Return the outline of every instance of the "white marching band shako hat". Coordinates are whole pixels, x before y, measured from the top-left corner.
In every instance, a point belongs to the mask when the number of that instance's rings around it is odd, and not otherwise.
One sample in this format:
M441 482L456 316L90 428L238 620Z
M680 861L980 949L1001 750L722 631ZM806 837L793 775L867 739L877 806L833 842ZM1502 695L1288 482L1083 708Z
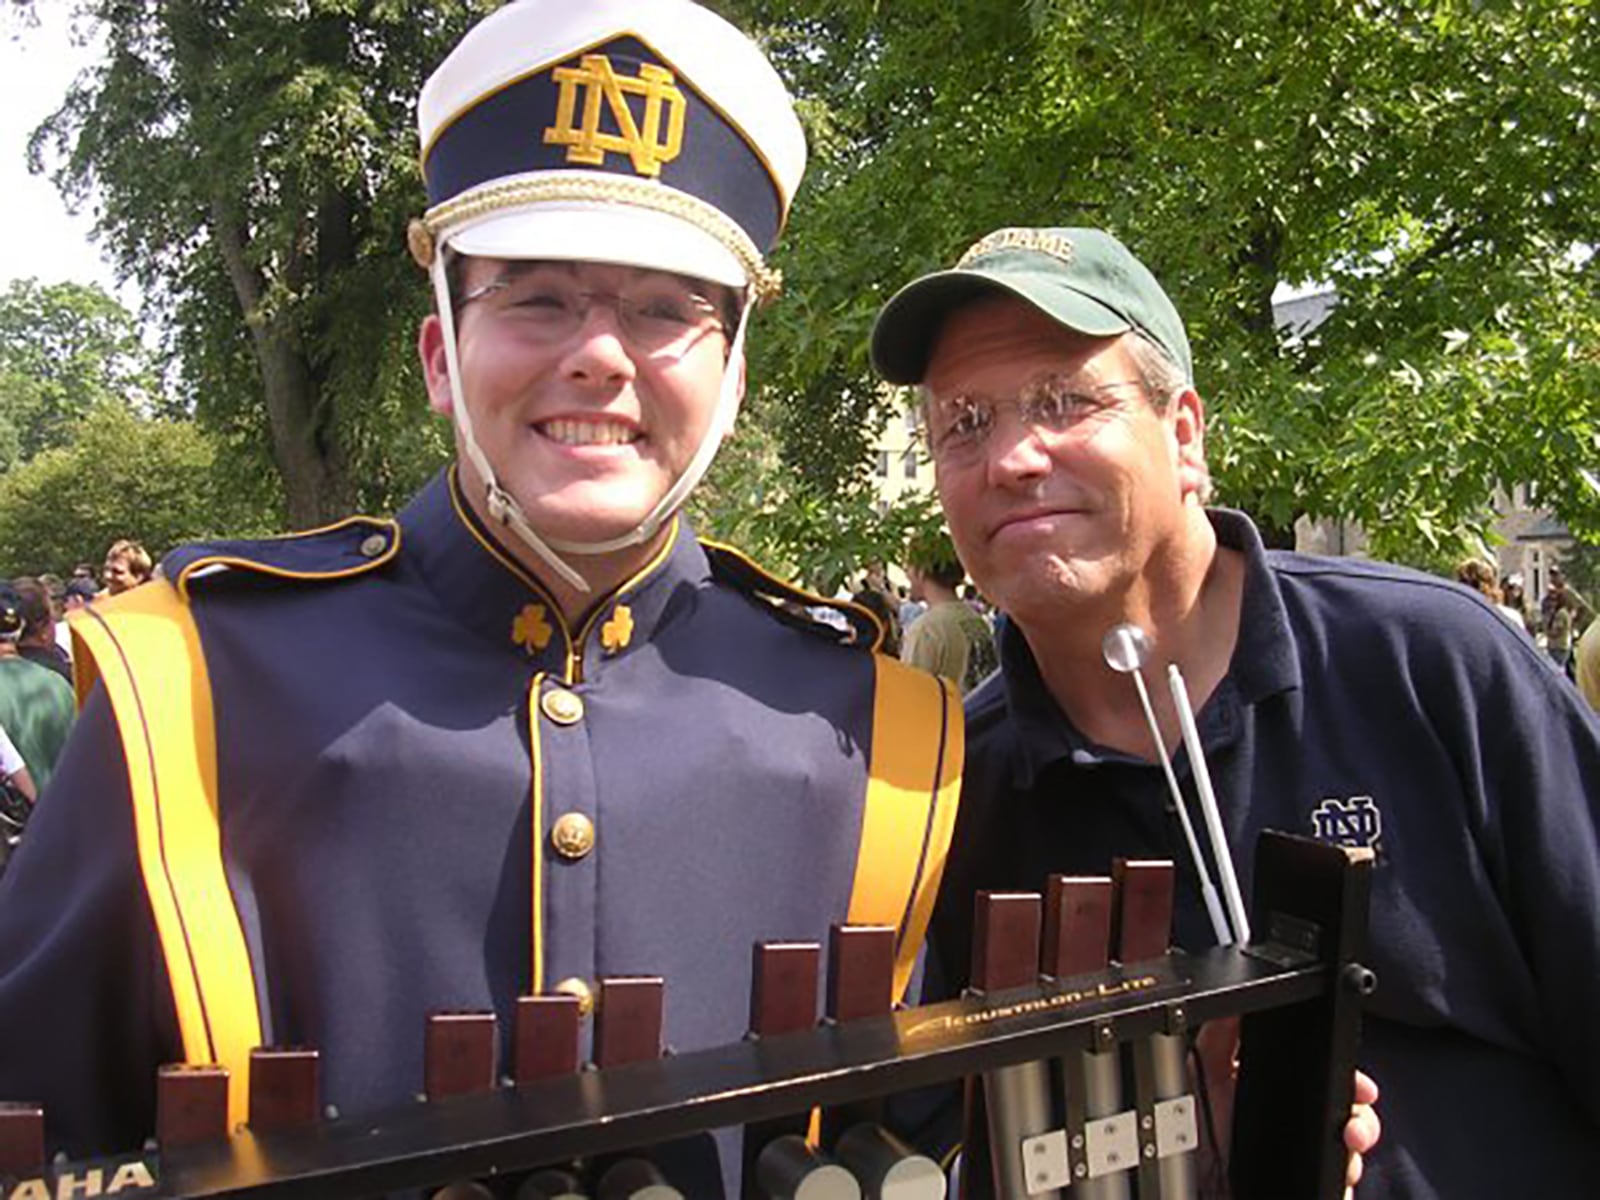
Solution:
M751 303L775 294L778 280L764 262L783 225L805 166L805 139L785 86L756 45L730 23L686 0L514 0L476 25L429 78L420 96L418 120L429 209L411 228L411 252L432 272L460 431L466 452L489 488L490 514L521 537L570 584L587 592L583 579L552 548L572 555L602 553L646 541L679 506L707 468L738 404L737 364ZM456 253L497 258L593 261L668 271L744 290L746 299L712 430L687 470L638 529L603 543L576 544L541 538L527 523L476 444L461 387L444 253L446 247Z

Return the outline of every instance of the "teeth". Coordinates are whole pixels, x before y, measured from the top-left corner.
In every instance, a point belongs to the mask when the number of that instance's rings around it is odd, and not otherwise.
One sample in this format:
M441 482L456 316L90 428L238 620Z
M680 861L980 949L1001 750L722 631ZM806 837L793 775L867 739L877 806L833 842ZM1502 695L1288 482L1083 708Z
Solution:
M544 435L561 444L574 445L616 445L630 443L638 439L638 432L623 424L611 421L583 421L571 419L556 419L541 423L540 430Z

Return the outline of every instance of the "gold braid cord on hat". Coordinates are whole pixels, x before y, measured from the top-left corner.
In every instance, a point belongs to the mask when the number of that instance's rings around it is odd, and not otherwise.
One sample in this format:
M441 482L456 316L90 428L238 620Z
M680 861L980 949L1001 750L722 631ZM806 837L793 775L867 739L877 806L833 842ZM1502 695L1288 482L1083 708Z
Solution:
M757 246L738 224L711 205L688 194L652 181L617 178L566 177L529 177L483 186L433 207L422 218L427 237L414 224L409 236L413 253L425 266L435 247L452 228L493 213L529 205L567 201L620 204L651 209L688 222L714 238L733 254L745 271L755 300L774 300L781 290L781 273L767 267Z

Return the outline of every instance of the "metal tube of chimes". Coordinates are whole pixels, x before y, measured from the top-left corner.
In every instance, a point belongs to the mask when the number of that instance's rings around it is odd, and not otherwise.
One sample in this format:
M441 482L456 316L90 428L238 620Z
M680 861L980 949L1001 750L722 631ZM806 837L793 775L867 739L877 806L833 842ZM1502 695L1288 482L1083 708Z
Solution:
M820 947L809 943L765 943L754 950L749 1038L728 1045L663 1057L664 981L654 977L601 979L593 1019L592 1070L582 1069L583 1005L570 994L521 998L504 1061L493 1014L441 1012L426 1022L420 1102L372 1115L341 1115L325 1104L315 1050L267 1047L252 1054L245 1125L228 1129L226 1071L206 1064L163 1068L158 1080L156 1148L85 1162L47 1162L47 1115L37 1104L0 1104L0 1198L157 1193L165 1197L368 1195L410 1189L445 1200L484 1200L483 1178L508 1179L516 1200L678 1200L671 1164L640 1149L742 1124L747 1196L932 1200L942 1189L940 1170L881 1127L879 1101L890 1093L976 1080L963 1188L970 1197L1171 1200L1192 1195L1197 1121L1184 1055L1188 1030L1214 1018L1241 1017L1240 1070L1229 1167L1237 1200L1341 1200L1343 1189L1342 1128L1348 1114L1362 998L1373 979L1362 963L1371 854L1268 833L1257 848L1252 943L1189 955L1167 952L1173 884L1170 865L1119 862L1111 879L1051 878L1046 895L992 894L981 898L971 995L915 1009L893 1007L894 929L834 929L822 986Z
M1075 1200L1126 1200L1136 1178L1140 1200L1192 1200L1195 1194L1195 1105L1186 1085L1184 1011L1176 1005L1165 1014L1167 1027L1135 1040L1133 1051L1135 1106L1123 1107L1123 1062L1116 1029L1110 1020L1092 1025L1087 1044L1069 1051L1054 1064L1058 1083L1052 1087L1050 1062L1040 1061L987 1073L982 1082L993 1193L1000 1200L1053 1197L1072 1186ZM976 904L972 982L981 995L1038 982L1036 975L1049 983L1162 958L1167 952L1173 908L1174 876L1171 862L1116 860L1111 879L1051 877L1045 899L1033 893L979 893ZM969 1195L977 1194L970 1171L963 1180Z

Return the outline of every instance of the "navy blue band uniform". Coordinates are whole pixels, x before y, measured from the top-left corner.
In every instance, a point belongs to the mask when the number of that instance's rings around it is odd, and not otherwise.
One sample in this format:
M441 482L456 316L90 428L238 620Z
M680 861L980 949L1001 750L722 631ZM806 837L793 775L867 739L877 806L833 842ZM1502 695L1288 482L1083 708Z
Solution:
M750 946L759 939L825 939L830 923L865 917L902 926L901 987L921 941L954 817L962 744L959 702L948 687L871 651L876 626L856 612L851 634L800 627L777 606L786 589L733 552L701 543L681 521L657 557L573 631L541 588L477 523L449 471L433 481L393 523L357 520L299 538L183 548L164 563L170 594L192 618L203 670L194 708L210 711L214 749L197 734L192 772L214 791L215 879L187 866L170 785L144 786L147 728L170 686L150 687L138 710L107 702L125 662L114 604L79 629L100 673L55 785L5 886L10 919L0 922L0 1024L31 1036L7 1039L0 1093L44 1101L53 1141L77 1156L133 1146L151 1130L155 1066L200 1055L226 1039L224 1006L255 1005L261 1043L314 1045L323 1051L325 1100L347 1114L403 1102L421 1089L424 1018L432 1011L495 1008L506 1031L516 995L559 988L583 992L603 975L662 974L670 985L665 1041L679 1051L736 1041L747 1023ZM236 933L205 929L219 905L183 895L208 888L237 914ZM202 963L211 936L243 944L234 968Z

